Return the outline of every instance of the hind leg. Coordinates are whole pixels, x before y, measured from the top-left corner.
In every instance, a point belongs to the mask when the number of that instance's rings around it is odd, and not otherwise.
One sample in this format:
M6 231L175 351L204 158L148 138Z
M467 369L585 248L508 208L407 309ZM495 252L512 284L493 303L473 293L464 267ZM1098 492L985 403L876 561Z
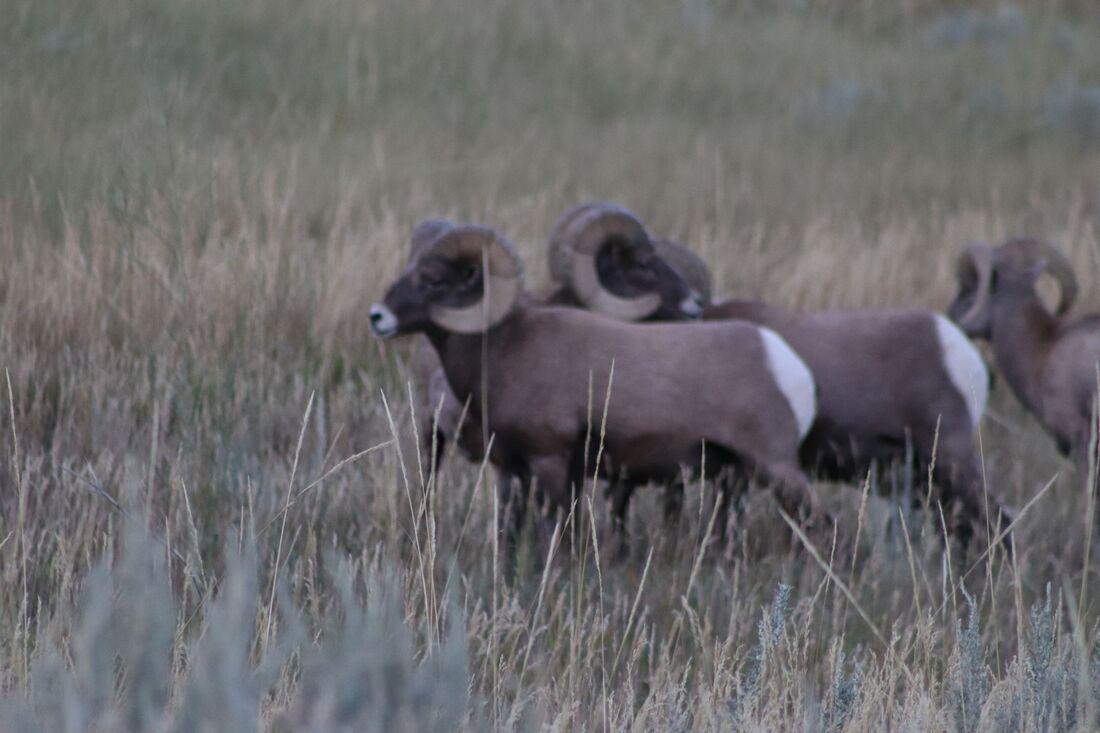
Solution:
M933 431L919 431L915 438L917 451L923 460L934 460L933 480L943 494L945 513L949 512L952 519L949 529L965 550L976 534L994 540L1009 527L1015 517L985 480L982 464L975 439L969 428L969 421L958 421L959 428L941 426L939 441L933 457ZM1003 542L1008 550L1012 549L1011 536L1005 533Z
M719 446L729 451L734 464L742 467L748 476L754 475L771 490L786 514L811 535L818 533L828 525L832 525L831 518L824 512L817 495L799 465L799 438L792 423L790 432L785 435L730 435L727 444Z
M816 492L798 466L788 463L770 463L756 466L757 472L761 479L770 486L781 506L788 515L805 527L813 527L824 523L826 516Z

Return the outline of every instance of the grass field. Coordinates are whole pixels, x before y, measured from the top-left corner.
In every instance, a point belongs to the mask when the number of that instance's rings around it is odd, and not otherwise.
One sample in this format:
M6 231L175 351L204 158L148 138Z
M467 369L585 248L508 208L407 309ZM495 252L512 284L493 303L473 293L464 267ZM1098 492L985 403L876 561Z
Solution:
M1067 730L1095 728L1100 710L1100 561L1087 486L999 381L981 436L990 481L1023 513L1014 557L947 554L937 520L888 495L923 491L922 480L885 469L865 486L817 485L859 543L834 575L791 543L771 501L756 496L728 553L703 543L712 486L692 486L679 530L663 530L657 491L643 492L631 518L632 556L616 564L605 550L609 525L600 493L585 494L586 544L546 564L547 543L525 535L516 585L506 587L494 545L492 472L450 458L425 503L423 467L415 456L408 344L370 339L366 311L405 260L407 234L422 217L443 215L490 224L520 244L530 289L545 287L544 237L563 209L590 196L620 201L640 214L653 230L689 243L713 265L721 292L809 308L913 305L944 309L954 292L954 260L962 242L1028 232L1051 237L1074 260L1083 296L1078 312L1100 310L1100 16L1090 2L1025 2L1009 6L939 2L559 1L291 0L0 0L0 485L0 730L685 730Z

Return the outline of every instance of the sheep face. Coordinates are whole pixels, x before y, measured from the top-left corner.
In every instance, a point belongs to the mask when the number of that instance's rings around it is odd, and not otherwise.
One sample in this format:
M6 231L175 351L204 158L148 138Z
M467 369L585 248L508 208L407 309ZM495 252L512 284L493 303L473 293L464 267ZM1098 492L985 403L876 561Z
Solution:
M698 317L702 310L703 302L702 296L691 289L680 274L662 258L658 256L653 245L647 241L641 244L630 243L612 236L598 251L595 257L595 268L599 281L608 291L622 299L633 300L655 293L659 298L659 302L648 318L652 320L673 320L692 319Z
M660 238L652 240L656 255L684 279L693 293L705 304L709 304L712 296L712 276L705 261L683 244L667 239Z
M371 307L370 326L377 337L384 338L436 328L455 333L478 333L487 330L504 318L512 309L520 287L520 269L518 260L508 243L491 231L480 227L447 225L430 244L414 242L411 261L399 278L388 289L382 303Z
M389 287L381 305L371 309L371 329L382 338L425 330L431 323L432 307L455 308L469 308L481 300L483 292L483 277L480 263L465 261L453 261L437 256L427 256L416 262L395 282Z
M993 305L1001 298L1007 296L1023 298L1034 298L1035 286L1045 266L1043 262L1026 269L1016 269L998 262L989 274L988 297L982 302L978 302L979 292L976 274L972 283L968 278L960 278L959 291L955 299L948 309L947 315L957 322L967 335L972 338L988 339L992 338L993 320Z
M1071 306L1076 294L1076 284L1070 265L1060 253L1048 243L1033 238L1020 238L1007 241L995 249L984 243L969 243L959 258L957 270L958 292L947 313L970 337L992 339L994 306L1000 302L1013 302L1038 301L1035 288L1037 281L1043 273L1048 273L1058 281L1061 291L1061 296L1055 315L1062 316Z
M675 267L663 258L642 222L629 210L610 202L588 202L568 210L557 222L550 233L548 251L551 275L555 282L565 287L584 308L621 321L659 320L678 320L697 317L701 312L704 294L696 292Z

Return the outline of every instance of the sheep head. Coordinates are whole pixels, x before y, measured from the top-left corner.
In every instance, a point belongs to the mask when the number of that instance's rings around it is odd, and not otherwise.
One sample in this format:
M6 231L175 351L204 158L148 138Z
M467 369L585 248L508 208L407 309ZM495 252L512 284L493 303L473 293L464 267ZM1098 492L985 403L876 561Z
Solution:
M470 225L458 225L442 220L427 220L414 230L409 264L399 278L388 288L383 302L371 307L371 330L382 339L435 327L454 333L470 334L484 332L504 319L512 309L522 286L520 262L510 243L491 229Z
M658 257L668 264L681 276L696 295L705 303L710 303L712 296L712 278L708 267L704 261L686 246L678 242L666 239L656 239L653 243Z
M550 272L556 284L569 287L583 306L592 311L623 321L636 321L644 319L673 320L697 317L701 311L702 298L658 252L646 229L635 215L623 207L607 202L590 202L575 207L566 212L555 225L549 238Z
M958 292L947 313L970 337L989 338L992 326L992 303L995 298L1014 293L1030 298L1037 298L1035 284L1044 271L1054 277L1060 288L1059 303L1053 315L1059 318L1067 313L1076 298L1077 284L1071 265L1061 252L1048 242L1034 238L1013 238L995 248L985 243L975 241L966 246L957 263Z

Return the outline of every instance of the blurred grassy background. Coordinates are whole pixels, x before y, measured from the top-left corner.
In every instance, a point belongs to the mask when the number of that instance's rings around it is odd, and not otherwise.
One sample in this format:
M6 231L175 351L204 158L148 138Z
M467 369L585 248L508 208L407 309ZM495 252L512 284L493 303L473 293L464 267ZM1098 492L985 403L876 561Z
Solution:
M269 179L314 234L325 235L341 201L376 216L393 208L418 217L443 210L480 217L536 240L544 234L539 207L550 216L575 199L596 194L626 201L662 231L686 237L759 229L798 248L812 222L852 220L872 244L883 228L919 221L930 235L949 218L974 210L1013 227L1063 228L1072 209L1090 217L1096 207L1100 63L1095 15L1058 12L1048 3L963 10L920 1L888 11L875 2L834 16L806 2L761 9L753 4L694 0L673 3L491 2L474 6L417 2L191 2L9 2L3 47L4 91L1 185L5 199L39 206L55 223L62 212L106 205L123 220L139 219L149 202L165 196L194 216L212 217L226 198L254 198Z
M680 238L709 258L723 292L807 307L946 305L953 291L954 257L962 241L1026 232L1047 235L1067 250L1082 282L1083 312L1100 304L1100 16L1087 1L1006 4L936 2L677 2L342 0L189 0L0 0L0 355L8 377L5 450L0 455L0 575L10 590L0 602L0 684L21 689L37 644L68 629L84 570L115 543L120 514L88 487L100 487L140 514L185 557L172 576L186 618L218 584L224 545L251 519L262 526L280 517L291 479L298 490L348 456L410 431L403 345L381 347L366 333L365 311L404 261L406 237L418 219L439 214L484 222L514 237L527 257L529 286L544 286L543 239L563 209L587 197L611 198L633 208L656 232ZM454 571L471 643L472 688L496 709L543 706L579 726L606 684L627 716L662 684L661 711L714 703L745 662L734 651L753 639L755 618L781 578L792 584L810 629L796 675L826 680L830 644L874 646L864 621L806 557L784 552L768 505L755 507L740 556L708 565L690 585L704 509L700 498L683 537L660 536L656 498L643 499L634 532L663 546L641 598L646 633L629 636L638 678L595 671L597 649L614 652L625 635L646 552L599 575L572 563L556 569L542 620L536 608L539 546L525 546L530 577L504 595L487 552L493 508L475 470L453 459L440 479L429 536L414 533L400 457L389 446L339 469L289 510L286 537L272 529L259 542L262 582L270 582L277 555L294 598L318 625L333 597L324 572L327 549L350 554L363 570L389 563L411 572L404 588L409 623L440 630L446 610L437 593ZM1084 567L1087 503L1080 484L1002 385L983 431L992 477L1018 507L1059 471L1063 477L1022 523L1016 567L998 561L971 577L998 672L1016 650L1023 606L1043 597L1047 581L1075 590L1097 567ZM953 645L957 604L933 521L910 517L916 555L886 522L893 505L872 502L877 518L851 581L878 626L932 634L922 654L893 660L929 685L931 721L944 702L936 681ZM502 685L524 657L529 630L545 620L528 672ZM847 487L822 487L853 518L859 495ZM1100 608L1088 599L1073 618L1090 630ZM714 662L713 673L683 684L699 658ZM405 473L419 496L415 456L404 453ZM178 644L194 631L180 621ZM493 650L506 658L494 675Z

